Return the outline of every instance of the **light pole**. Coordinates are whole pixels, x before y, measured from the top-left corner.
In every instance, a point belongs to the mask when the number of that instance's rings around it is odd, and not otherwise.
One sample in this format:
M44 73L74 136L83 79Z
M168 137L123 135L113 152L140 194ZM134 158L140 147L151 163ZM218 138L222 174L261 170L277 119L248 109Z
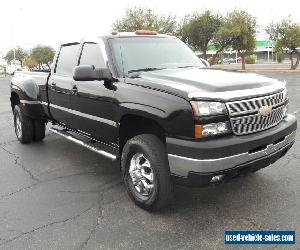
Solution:
M273 50L274 52L273 42L271 39L271 47L272 51L270 52L272 53L271 56L272 54L271 59L272 64L273 62L274 58L274 54Z
M15 24L15 18L13 19L12 28L12 42L13 56L14 70L16 70L16 51L14 38ZM21 15L22 9L23 8L18 8L18 10L20 13Z
M13 24L12 33L12 40L13 54L13 58L14 68L16 68L16 54L14 40L14 26Z

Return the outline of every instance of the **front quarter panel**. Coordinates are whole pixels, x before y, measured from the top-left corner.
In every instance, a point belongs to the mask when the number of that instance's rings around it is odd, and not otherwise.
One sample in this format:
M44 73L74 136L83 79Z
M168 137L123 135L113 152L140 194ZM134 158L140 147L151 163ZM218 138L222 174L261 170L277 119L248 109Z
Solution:
M191 138L194 134L194 121L190 104L182 98L171 94L134 84L134 80L129 83L125 83L119 82L116 87L114 98L115 104L115 120L119 123L124 115L135 115L151 119L158 123L163 128L166 133L166 136L182 138Z

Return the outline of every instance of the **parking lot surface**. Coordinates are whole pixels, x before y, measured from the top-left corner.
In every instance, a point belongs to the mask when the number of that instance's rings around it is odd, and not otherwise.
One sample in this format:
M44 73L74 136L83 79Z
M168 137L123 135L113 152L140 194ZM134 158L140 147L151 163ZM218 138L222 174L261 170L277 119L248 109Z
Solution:
M168 208L156 213L148 213L135 206L128 197L121 179L118 165L96 154L49 132L43 142L21 145L17 140L14 134L12 114L9 101L9 79L0 78L0 249L173 249L228 249L224 244L224 230L296 230L296 246L278 246L278 249L299 249L300 223L300 137L299 128L295 144L286 156L273 165L254 174L232 180L231 182L205 188L192 188L176 187L175 199ZM290 100L289 112L297 112L300 108L300 73L270 72L265 74L271 77L287 81ZM300 111L296 116L300 118Z

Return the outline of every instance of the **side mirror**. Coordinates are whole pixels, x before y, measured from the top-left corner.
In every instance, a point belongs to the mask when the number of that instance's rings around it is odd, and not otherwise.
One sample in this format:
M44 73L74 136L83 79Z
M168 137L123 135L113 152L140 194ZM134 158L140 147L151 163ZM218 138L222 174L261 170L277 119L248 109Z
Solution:
M97 80L112 81L113 79L110 70L107 68L96 68L92 65L78 65L80 66L76 66L73 71L73 79L76 81L90 81Z

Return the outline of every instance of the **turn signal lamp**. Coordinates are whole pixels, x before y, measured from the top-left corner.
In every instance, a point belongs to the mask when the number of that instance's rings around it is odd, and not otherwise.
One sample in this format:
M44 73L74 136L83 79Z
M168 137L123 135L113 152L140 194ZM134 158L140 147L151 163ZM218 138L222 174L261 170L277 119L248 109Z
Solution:
M202 131L203 129L202 125L195 124L195 138L198 139L202 138Z
M157 32L156 31L146 30L136 30L135 33L137 35L157 35Z

